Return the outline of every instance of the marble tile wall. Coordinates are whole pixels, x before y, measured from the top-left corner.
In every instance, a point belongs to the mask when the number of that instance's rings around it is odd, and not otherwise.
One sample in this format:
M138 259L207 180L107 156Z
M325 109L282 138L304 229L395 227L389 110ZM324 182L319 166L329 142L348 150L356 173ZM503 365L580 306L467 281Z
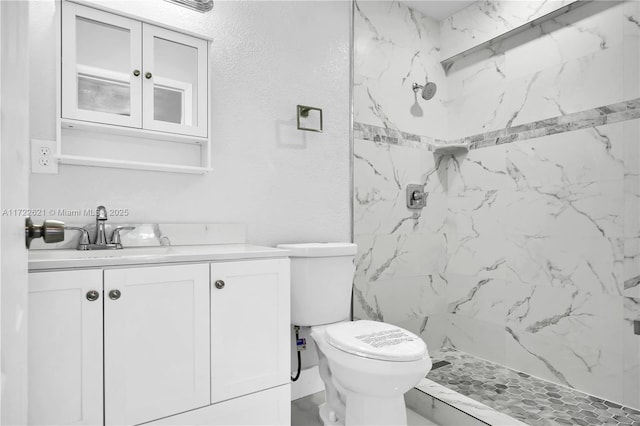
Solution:
M633 319L637 315L640 296L640 121L636 115L573 126L577 113L606 106L636 102L640 95L640 23L639 1L609 2L594 1L492 47L468 56L453 64L438 83L444 93L439 106L446 110L446 126L417 126L396 96L389 70L411 56L410 49L399 51L417 38L396 32L397 38L384 35L387 26L394 28L413 22L432 23L429 19L410 21L417 14L394 2L366 2L356 14L356 92L354 99L357 138L354 144L354 232L359 248L354 304L355 317L390 321L421 334L432 349L447 345L530 374L640 409L640 337L633 334ZM509 133L541 120L571 122L551 134L524 134L506 144L480 143L465 155L439 156L427 151L429 143L481 135L477 141L489 141L497 132ZM427 206L422 212L405 208L405 188L407 183L422 183L428 195ZM389 10L387 18L374 26L375 16ZM376 92L375 101L357 94ZM380 52L399 54L393 61ZM435 29L432 43L439 45ZM369 50L357 48L366 43Z
M448 119L451 124L448 138L454 139L475 134L493 131L627 100L639 97L637 76L620 66L625 58L631 64L630 55L635 57L640 48L636 38L627 35L627 31L636 31L637 27L633 17L633 9L638 2L624 2L594 1L589 3L454 63L447 72L449 98L447 102Z
M439 27L437 22L396 1L380 2L357 1L356 6L354 36L355 44L354 77L354 240L359 245L355 280L354 313L355 318L371 318L401 325L424 336L429 345L440 347L445 337L446 327L446 280L443 274L446 263L446 238L442 231L446 225L446 168L428 150L429 143L445 137L447 130L445 101L447 97L446 84L439 84L436 96L427 103L411 90L412 83L424 84L426 78L437 83L445 82L445 73L439 62ZM405 187L411 183L424 185L427 196L427 207L422 210L406 209Z
M636 369L640 356L624 349L625 341L637 342L638 336L631 334L624 319L626 274L636 274L625 261L625 227L637 226L625 222L625 186L625 173L630 164L637 166L638 156L631 161L625 156L640 141L640 120L631 120L472 151L465 157L450 158L448 170L448 262L446 272L450 321L447 336L451 344L459 349L527 373L635 407L639 406L637 396L624 395L625 368Z
M440 23L442 54L443 59L449 58L503 34L575 1L576 0L530 1L521 3L511 0L493 0L491 1L478 1L459 12L447 18L443 19Z
M609 104L634 105L638 97L638 56L640 31L637 2L602 2L592 2L506 41L491 52L478 53L452 65L448 75L450 99L449 120L465 116L450 132L451 139L489 132L513 133L518 126L540 120L574 120L557 133L509 143L470 151L467 155L448 159L448 262L446 272L450 319L447 342L464 351L552 381L637 408L640 407L640 337L633 334L631 313L638 295L640 218L638 182L640 123L635 113L623 117L624 121L577 122L581 111Z
M400 131L440 138L445 138L447 130L447 114L445 104L447 97L444 71L440 64L439 25L436 21L396 1L357 1L354 22L354 42L355 48L354 69L354 121ZM438 92L429 102L425 101L411 89L413 83L424 84L427 77L438 84Z
M447 307L446 293L447 283L444 273L447 260L447 249L445 232L447 212L446 175L444 164L424 148L400 146L356 138L354 142L354 240L358 245L354 294L354 317L359 318L368 318L397 324L422 335L430 346L438 347L442 345L446 331ZM426 208L420 210L410 210L406 208L405 187L410 183L423 185L427 194Z

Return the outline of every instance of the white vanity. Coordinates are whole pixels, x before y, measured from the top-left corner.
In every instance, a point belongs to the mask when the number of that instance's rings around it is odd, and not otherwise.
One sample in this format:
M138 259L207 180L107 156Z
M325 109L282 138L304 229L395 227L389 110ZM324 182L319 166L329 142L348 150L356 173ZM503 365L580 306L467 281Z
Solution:
M29 423L68 425L134 425L139 424L190 425L290 425L289 264L287 251L243 244L194 246L138 247L114 251L33 250L29 258Z

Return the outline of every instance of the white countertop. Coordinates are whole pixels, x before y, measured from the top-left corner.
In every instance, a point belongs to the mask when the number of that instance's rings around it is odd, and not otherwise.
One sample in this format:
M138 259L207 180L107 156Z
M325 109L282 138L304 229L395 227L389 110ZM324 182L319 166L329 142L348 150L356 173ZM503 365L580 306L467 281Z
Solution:
M61 269L94 268L171 263L216 261L282 257L286 257L290 254L288 250L244 244L221 244L219 245L168 246L140 247L134 247L117 250L94 250L82 251L65 249L47 250L33 250L29 252L28 261L29 272L35 271Z

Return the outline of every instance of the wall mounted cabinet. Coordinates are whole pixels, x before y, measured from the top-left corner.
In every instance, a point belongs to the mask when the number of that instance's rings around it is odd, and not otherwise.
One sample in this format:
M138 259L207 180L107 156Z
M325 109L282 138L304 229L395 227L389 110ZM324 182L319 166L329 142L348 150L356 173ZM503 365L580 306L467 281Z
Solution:
M162 169L157 167L144 167L144 164L167 164L167 172L183 166L185 172L207 171L210 166L208 61L209 41L128 17L65 1L61 4L61 102L58 158L64 163L157 170ZM139 146L129 150L124 149L122 141L113 143L104 134L117 138L126 137L135 138ZM183 147L185 143L199 145L199 156L193 156L192 149ZM163 142L161 148L154 145L154 140Z
M196 424L219 425L246 424L289 424L290 415L289 292L289 264L287 259L259 260L41 272L29 273L29 424L88 425L133 425L154 421L160 424Z

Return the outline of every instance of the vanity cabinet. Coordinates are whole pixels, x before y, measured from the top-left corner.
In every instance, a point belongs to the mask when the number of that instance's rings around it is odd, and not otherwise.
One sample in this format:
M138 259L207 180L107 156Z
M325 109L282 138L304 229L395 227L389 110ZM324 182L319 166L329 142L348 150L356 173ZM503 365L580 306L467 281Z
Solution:
M29 424L88 425L134 425L143 423L228 425L235 424L288 424L290 419L289 298L289 259L269 259L38 272L29 274Z
M209 302L209 272L207 264L196 264L104 270L104 333L105 425L132 425L200 407L210 405Z
M202 137L207 137L208 84L207 79L208 57L208 41L115 14L68 2L62 2L62 118Z
M212 403L250 393L252 389L265 389L287 383L290 379L290 307L290 287L281 284L289 282L289 260L259 260L215 263L211 264L212 287L211 292L211 307L212 327L211 331L212 377Z
M28 370L29 374L29 407L28 420L30 425L97 425L103 422L103 397L102 270L81 270L77 271L61 271L29 274L29 304L28 308L29 346Z

